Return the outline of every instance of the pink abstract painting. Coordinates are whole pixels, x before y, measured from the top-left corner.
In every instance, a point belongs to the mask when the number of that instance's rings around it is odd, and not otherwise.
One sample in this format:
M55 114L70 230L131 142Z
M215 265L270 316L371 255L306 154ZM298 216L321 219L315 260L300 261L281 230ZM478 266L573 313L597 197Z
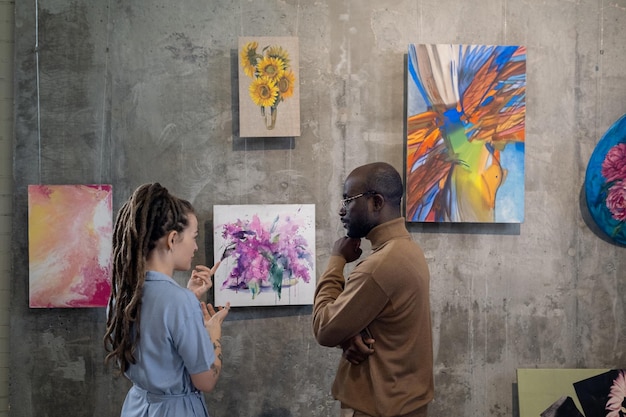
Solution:
M112 226L112 185L30 185L28 189L29 227L29 301L30 308L77 307L106 307L111 288Z

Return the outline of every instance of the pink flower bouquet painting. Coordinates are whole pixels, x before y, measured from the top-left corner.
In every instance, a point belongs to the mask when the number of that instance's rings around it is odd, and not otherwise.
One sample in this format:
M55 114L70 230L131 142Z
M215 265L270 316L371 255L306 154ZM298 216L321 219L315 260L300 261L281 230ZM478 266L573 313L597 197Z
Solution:
M290 205L214 205L214 251L215 261L222 261L214 277L215 303L222 306L228 301L233 306L305 305L312 304L315 287L315 206L311 204Z
M592 218L601 230L614 242L626 246L626 115L624 115L607 130L594 149L587 168L585 180L585 190L588 208Z
M569 369L538 369L518 369L519 417L624 417L626 413L626 369L589 369L585 368Z
M110 185L29 185L28 195L29 277L29 304L31 308L76 307L104 307L107 303L111 287L112 221L112 190Z
M626 370L622 369L613 369L603 373L574 383L575 389L586 417L622 417L626 415Z

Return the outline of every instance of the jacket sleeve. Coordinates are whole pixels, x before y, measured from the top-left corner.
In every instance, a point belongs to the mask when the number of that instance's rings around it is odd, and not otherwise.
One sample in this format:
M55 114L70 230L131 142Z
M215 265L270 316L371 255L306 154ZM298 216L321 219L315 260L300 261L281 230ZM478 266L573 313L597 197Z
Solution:
M388 302L387 296L370 275L357 266L345 282L343 271L346 263L344 258L340 256L331 256L326 270L322 275L316 287L313 314L313 330L318 343L324 346L334 347L357 334L362 330L375 318Z

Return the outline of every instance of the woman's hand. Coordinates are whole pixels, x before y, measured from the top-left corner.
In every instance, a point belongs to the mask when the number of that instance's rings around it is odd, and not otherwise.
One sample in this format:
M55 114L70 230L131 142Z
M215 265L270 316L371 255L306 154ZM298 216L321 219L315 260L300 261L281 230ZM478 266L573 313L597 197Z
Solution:
M202 302L201 301L201 305L203 314L204 325L208 332L211 338L214 342L221 337L221 326L224 320L228 314L230 307L230 303L226 303L226 306L222 307L218 307L217 312L213 306L213 305Z
M228 313L230 308L230 303L226 303L225 307L221 307L216 311L212 305L200 302L205 327L213 344L215 359L211 365L209 370L196 374L191 375L192 382L196 388L204 392L209 392L213 390L221 373L223 356L222 355L221 332L221 325Z
M191 276L187 284L187 288L193 292L199 300L206 294L208 290L212 287L212 283L211 278L219 266L221 262L217 262L210 270L207 266L201 265L197 265L192 272Z

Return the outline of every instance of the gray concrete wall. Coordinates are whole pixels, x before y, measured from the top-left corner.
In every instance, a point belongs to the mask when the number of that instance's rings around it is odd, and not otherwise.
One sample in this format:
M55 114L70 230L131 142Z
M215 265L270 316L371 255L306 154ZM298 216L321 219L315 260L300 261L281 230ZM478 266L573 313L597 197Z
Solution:
M11 242L13 187L12 173L13 123L13 50L14 38L13 34L14 22L14 2L0 0L0 163L0 417L8 417L9 393L9 345L10 319L9 312L11 272Z
M403 168L403 129L404 57L409 43L521 44L527 46L526 183L526 219L522 225L409 225L414 238L422 245L431 267L437 398L431 406L431 416L514 416L516 368L626 367L624 299L626 251L599 238L588 225L581 195L586 164L599 138L626 110L626 0L585 0L571 1L445 0L363 1L231 0L76 1L42 0L16 3L14 196L10 398L11 416L116 416L128 385L102 366L104 309L28 309L27 184L112 183L115 210L141 182L159 181L195 204L205 229L202 255L211 263L211 221L213 204L316 203L318 273L324 268L332 242L342 233L337 214L345 174L359 164L382 159ZM310 331L310 307L242 308L232 311L224 330L225 369L216 391L207 396L212 416L332 417L338 410L329 393L340 351L318 347ZM237 38L241 36L296 36L300 38L301 137L282 139L244 139L237 137Z

